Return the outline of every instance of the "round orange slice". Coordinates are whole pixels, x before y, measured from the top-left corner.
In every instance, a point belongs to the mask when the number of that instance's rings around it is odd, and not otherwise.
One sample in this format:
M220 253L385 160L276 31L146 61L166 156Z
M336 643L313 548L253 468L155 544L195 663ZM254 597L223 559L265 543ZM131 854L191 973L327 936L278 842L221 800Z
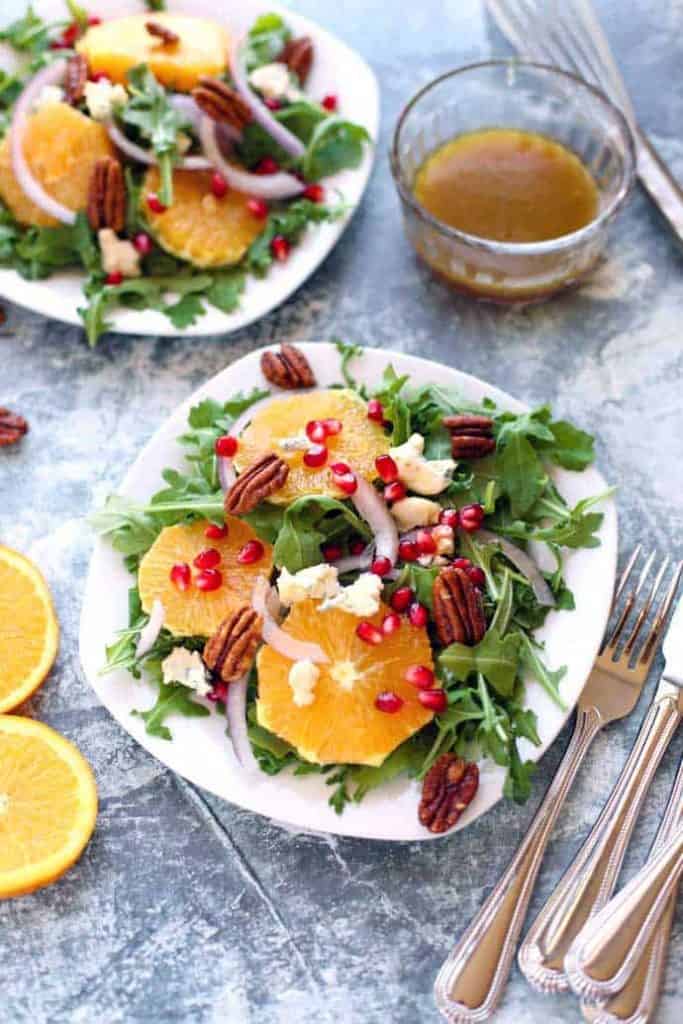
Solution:
M93 832L97 813L97 793L93 774L87 762L72 744L46 725L20 716L0 715L0 899L29 893L56 880L77 860Z
M179 636L212 636L229 612L239 604L250 603L255 580L260 575L269 576L272 570L272 547L262 541L263 555L252 564L242 564L237 558L247 542L258 539L251 528L244 520L227 516L228 535L221 539L207 539L205 532L208 523L204 521L167 527L160 534L141 562L138 577L139 590L143 609L149 613L156 598L164 607L164 627ZM221 584L217 589L208 591L199 588L195 582L201 570L193 564L197 556L208 547L219 551L220 561L216 567L221 576ZM171 571L176 565L187 566L191 573L191 583L184 591L171 580Z
M40 686L52 667L58 650L59 629L50 594L42 574L27 558L0 544L0 712L10 711L22 703Z
M317 643L329 657L329 664L320 664L312 703L301 707L296 704L289 678L292 662L268 646L262 648L257 658L258 678L257 716L259 724L293 745L301 756L310 762L380 765L397 746L430 721L434 715L419 703L415 687L404 679L406 671L415 664L433 668L431 649L426 631L403 622L399 630L388 636L377 646L369 645L356 635L359 618L339 609L321 611L314 601L304 601L294 606L283 626L286 632L299 639ZM375 708L375 698L383 691L392 691L405 702L396 713L388 714ZM383 607L370 621L378 626L390 609Z
M367 418L367 404L353 391L346 389L330 389L303 393L277 399L261 408L239 438L239 446L234 462L240 472L265 452L274 451L286 461L289 467L289 475L284 486L268 498L272 503L287 504L301 496L319 494L335 497L344 497L334 484L329 465L339 461L347 463L369 482L376 477L375 461L378 456L387 452L391 443L381 426ZM281 443L287 439L304 435L307 422L328 418L341 420L342 431L327 438L328 458L325 466L315 469L307 467L303 461L304 451L290 449Z

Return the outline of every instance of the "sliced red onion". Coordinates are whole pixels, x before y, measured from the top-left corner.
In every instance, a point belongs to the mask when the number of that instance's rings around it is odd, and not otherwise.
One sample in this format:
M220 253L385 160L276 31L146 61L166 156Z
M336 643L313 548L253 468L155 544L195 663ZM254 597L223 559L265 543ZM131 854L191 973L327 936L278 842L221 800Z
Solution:
M227 494L233 485L236 479L236 474L232 459L224 456L217 456L217 467L219 480L223 493Z
M40 71L29 81L16 101L10 131L10 149L13 174L25 195L45 213L65 224L74 224L77 214L66 207L48 194L32 174L23 152L24 137L29 115L36 99L44 87L61 83L66 67L66 60L57 60Z
M255 611L263 618L263 640L275 650L292 661L309 660L317 664L329 662L329 658L319 645L298 640L281 628L273 616L270 598L271 587L265 577L259 575L254 586L252 598L252 605Z
M231 54L231 71L234 83L238 91L250 108L255 118L276 143L294 158L301 158L305 152L305 147L301 140L275 118L268 108L250 87L246 70L244 66L242 54L243 50L243 39L237 38Z
M112 118L104 122L111 141L131 159L146 165L154 165L158 163L157 159L153 151L142 147L132 142L118 126ZM192 171L210 170L211 164L204 156L195 155L180 158L175 165L178 169Z
M368 569L373 561L375 548L374 543L369 543L363 551L356 555L350 555L337 560L331 563L338 571L341 574L353 571L363 571Z
M152 607L149 620L140 632L136 649L136 657L141 658L151 649L156 641L163 626L165 615L164 607L160 600L155 598Z
M476 537L487 543L494 543L498 545L503 553L509 560L528 580L539 604L549 607L555 606L555 599L551 590L538 567L528 554L505 538L489 530L477 530Z
M229 733L235 755L241 767L247 772L258 771L258 763L254 756L248 734L246 712L246 704L248 673L238 680L229 684L226 701L226 715L229 729Z
M387 557L393 566L397 560L399 539L396 524L382 495L359 474L356 474L357 482L357 489L350 497L360 516L366 520L374 535L375 551L376 557Z
M221 151L217 134L218 124L206 115L200 121L199 138L204 152L214 167L223 175L229 186L238 191L257 197L269 200L287 199L302 193L306 185L293 175L282 171L266 175L254 174L242 169L225 159Z

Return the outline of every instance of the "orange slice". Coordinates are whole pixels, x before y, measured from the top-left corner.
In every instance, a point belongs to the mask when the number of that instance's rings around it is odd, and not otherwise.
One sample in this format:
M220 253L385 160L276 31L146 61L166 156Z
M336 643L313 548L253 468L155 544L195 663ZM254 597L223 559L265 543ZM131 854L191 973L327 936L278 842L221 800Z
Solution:
M141 192L141 205L151 230L162 247L175 256L191 262L198 267L214 267L232 264L240 260L253 240L263 231L264 221L252 216L246 205L248 197L230 189L222 199L215 198L211 190L211 176L209 172L184 171L176 170L173 175L173 204L162 213L155 213L148 208L145 197L150 193L158 193L160 186L159 169L155 166L148 169Z
M93 832L97 813L97 793L93 774L88 764L76 748L48 726L24 717L0 714L0 899L29 893L57 879L77 860Z
M0 712L10 711L27 699L41 684L51 669L57 653L59 637L59 628L46 582L37 568L23 556L0 544Z
M401 743L431 720L434 715L419 703L416 688L404 679L405 671L414 664L433 668L431 649L426 631L403 622L398 631L386 637L379 646L368 645L355 634L360 619L337 608L321 612L314 601L295 604L282 628L294 637L319 644L330 659L329 664L319 664L320 676L315 684L313 702L305 706L295 705L289 679L292 662L268 646L262 648L257 658L258 678L257 716L259 724L292 744L304 759L317 763L341 763L379 765ZM382 691L392 691L405 701L399 712L388 714L375 708L375 699ZM370 621L378 626L390 609L383 607Z
M255 580L260 575L269 576L272 570L272 547L263 542L263 556L253 564L240 564L236 558L246 543L257 538L248 524L242 520L227 516L228 536L223 539L207 539L204 532L208 524L204 521L198 521L189 525L181 524L165 528L141 561L138 578L139 589L143 609L150 613L155 599L159 599L165 610L164 626L177 636L212 636L231 609L245 602L250 603ZM217 568L222 577L222 584L217 590L203 591L197 587L195 581L200 570L193 566L195 557L205 548L215 548L222 558ZM189 565L193 576L191 585L185 590L180 590L171 580L170 575L173 565Z
M239 447L234 462L239 471L243 470L261 454L270 451L276 451L289 465L289 476L284 486L268 499L276 504L287 504L299 497L312 494L322 494L335 497L343 497L332 481L329 465L338 461L346 462L358 473L370 481L376 477L375 459L388 451L391 443L381 426L367 418L367 405L355 392L345 389L331 389L298 394L275 400L258 411L239 439ZM303 433L309 420L338 418L343 424L341 433L328 437L326 444L329 452L327 464L319 469L308 468L303 461L304 451L285 450L280 441Z
M114 155L114 150L104 127L65 103L56 102L45 105L29 118L24 139L24 154L33 175L51 196L68 208L77 212L86 208L91 171L96 161L105 156ZM20 223L40 226L57 226L59 222L44 212L27 197L16 180L12 169L8 133L0 146L0 197Z

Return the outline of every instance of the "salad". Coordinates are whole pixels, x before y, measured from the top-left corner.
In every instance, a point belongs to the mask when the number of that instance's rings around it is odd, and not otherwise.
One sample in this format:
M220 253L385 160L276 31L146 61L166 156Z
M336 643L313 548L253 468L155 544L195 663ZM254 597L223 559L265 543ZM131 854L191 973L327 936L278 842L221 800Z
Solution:
M335 172L360 165L370 138L365 128L345 119L336 94L312 95L306 85L317 55L311 38L295 37L279 13L261 14L244 37L234 38L222 22L165 11L157 0L143 13L105 21L67 0L67 19L47 24L31 10L0 33L20 58L20 72L0 71L0 263L34 280L72 266L85 271L83 306L79 309L91 346L109 326L107 315L115 305L162 311L179 330L196 322L210 304L227 313L237 309L248 274L264 277L275 262L285 262L308 228L343 216L349 210L339 192L324 183Z
M330 787L330 803L337 812L401 774L420 781L419 821L434 833L451 828L478 792L479 762L485 757L506 768L505 795L520 803L528 797L534 764L519 755L520 738L539 744L535 713L525 705L525 678L533 677L562 708L563 666L547 664L535 633L551 610L570 612L575 603L562 574L567 549L598 546L602 514L592 508L605 494L569 506L551 479L553 465L580 472L594 459L593 438L568 422L554 419L548 405L520 415L499 409L490 399L475 405L436 381L417 387L388 364L381 380L359 381L352 370L361 348L339 342L339 384L321 389L304 352L287 343L262 355L263 387L203 401L190 410L186 432L178 439L185 453L184 469L163 471L164 486L143 506L113 495L93 518L93 526L120 552L130 573L129 624L107 647L104 673L123 668L157 688L156 701L140 714L149 734L171 741L168 718L172 713L196 717L226 712L229 738L242 772L322 774ZM532 540L547 547L553 571L542 571L528 550Z

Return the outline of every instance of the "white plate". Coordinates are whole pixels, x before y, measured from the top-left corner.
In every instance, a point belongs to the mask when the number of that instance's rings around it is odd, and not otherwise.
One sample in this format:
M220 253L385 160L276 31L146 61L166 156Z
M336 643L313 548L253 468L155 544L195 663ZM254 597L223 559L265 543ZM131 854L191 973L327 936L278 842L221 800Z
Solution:
M319 776L296 778L289 774L246 778L240 771L225 733L225 719L217 715L196 721L178 717L169 722L175 739L170 742L148 736L139 717L131 716L131 710L152 704L153 689L124 672L99 677L106 647L116 630L127 626L127 593L131 580L119 557L105 541L96 541L85 593L80 634L80 655L86 675L105 706L132 736L171 769L228 801L300 829L388 840L434 839L417 821L418 785L410 780L398 780L370 793L361 804L347 807L340 817L327 804L329 790ZM567 552L565 575L576 598L576 611L551 613L537 637L546 643L547 662L553 668L569 666L560 690L569 708L575 705L600 644L609 610L617 557L617 526L614 502L606 501L600 547ZM184 455L174 439L184 431L189 408L207 396L223 401L235 391L264 383L259 367L260 349L232 364L200 388L172 414L152 438L124 478L119 492L137 501L145 500L162 485L160 474L165 466L182 466ZM368 350L352 367L362 381L377 381L389 360L416 385L436 381L459 389L467 399L479 401L488 395L502 407L523 412L526 407L508 395L467 374L416 357L379 350ZM541 747L521 741L522 758L538 759L556 737L567 717L534 681L527 686L527 704L537 713ZM501 796L505 770L484 761L479 792L457 827L464 827L489 809ZM558 469L552 476L569 503L605 491L605 481L594 468L578 474ZM340 380L338 355L332 344L301 344L321 385L329 385Z
M292 252L286 263L274 265L263 280L249 275L239 308L234 313L226 314L208 305L206 314L191 326L179 332L161 312L118 309L111 316L113 330L127 334L172 336L177 334L200 336L233 332L261 318L292 295L322 262L340 238L363 195L373 165L375 146L367 146L364 160L357 169L343 171L324 180L332 196L337 188L353 209L337 222L312 227ZM315 58L306 89L311 96L319 98L331 92L338 95L340 112L348 119L365 125L373 140L377 140L379 124L379 91L375 75L364 60L337 38L304 17L267 0L240 0L239 4L216 4L215 0L168 0L168 10L222 18L233 35L246 31L259 14L269 11L281 13L296 35L309 35L314 42ZM28 281L12 270L0 269L0 296L45 315L69 323L83 325L76 308L83 305L82 274L74 271L60 273L42 281ZM146 10L140 0L97 0L97 4L85 3L105 19ZM49 20L64 19L64 0L36 0L33 6L38 14ZM10 49L0 43L0 67L14 67L16 61ZM0 25L4 26L7 16L0 14Z

